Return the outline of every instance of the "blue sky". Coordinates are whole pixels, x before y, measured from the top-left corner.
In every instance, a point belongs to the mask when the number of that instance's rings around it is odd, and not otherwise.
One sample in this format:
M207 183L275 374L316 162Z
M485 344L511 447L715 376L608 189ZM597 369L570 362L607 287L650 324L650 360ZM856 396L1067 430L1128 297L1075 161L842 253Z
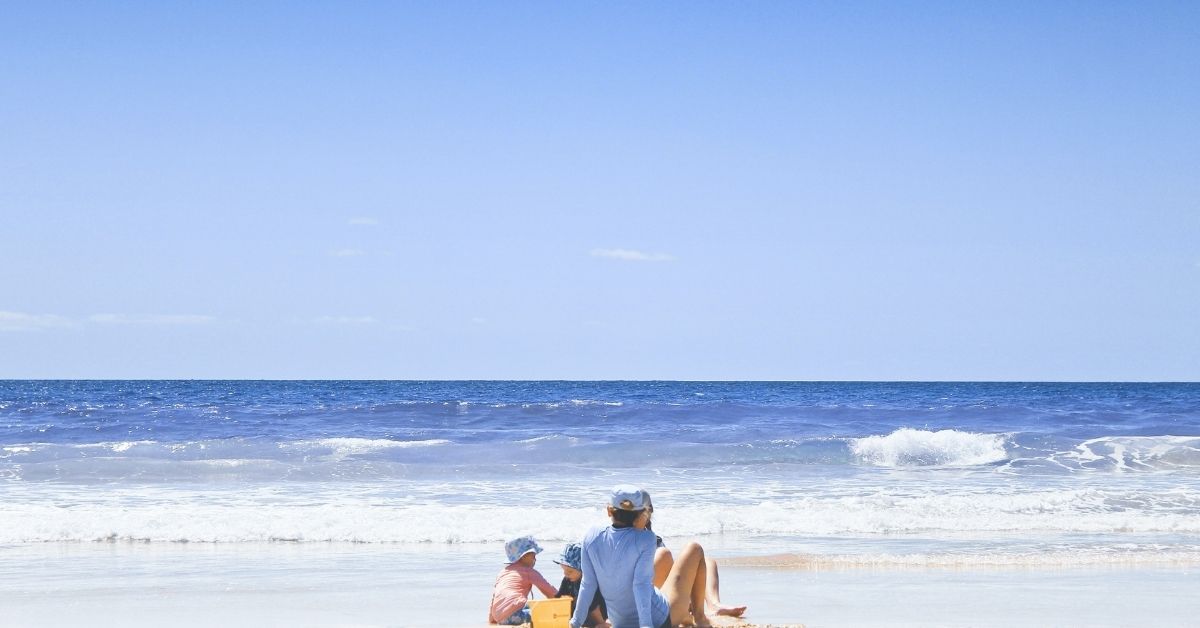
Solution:
M42 3L5 7L0 34L0 378L447 378L919 380L1199 380L1200 364L1200 5L1193 3L498 3Z

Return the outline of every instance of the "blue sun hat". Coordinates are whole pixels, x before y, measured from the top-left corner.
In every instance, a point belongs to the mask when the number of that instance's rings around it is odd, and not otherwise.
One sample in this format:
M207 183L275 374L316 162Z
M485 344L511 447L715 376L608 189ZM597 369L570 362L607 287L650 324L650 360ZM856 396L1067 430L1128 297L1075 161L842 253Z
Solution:
M581 565L581 544L577 543L571 543L565 546L558 560L552 561L558 564L567 566L577 570L582 570Z
M535 553L540 553L543 549L536 542L532 536L521 536L506 543L505 549L509 563L515 562L525 555L531 552Z

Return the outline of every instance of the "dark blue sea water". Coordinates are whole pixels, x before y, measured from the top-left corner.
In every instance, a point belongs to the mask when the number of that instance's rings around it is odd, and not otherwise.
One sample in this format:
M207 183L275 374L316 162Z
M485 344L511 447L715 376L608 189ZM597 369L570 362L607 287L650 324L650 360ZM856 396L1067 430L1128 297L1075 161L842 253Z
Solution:
M666 433L686 441L728 443L780 438L857 437L889 433L899 428L953 429L1086 439L1107 436L1151 436L1200 433L1200 384L640 382L467 382L79 381L0 381L0 441L6 444L32 443L81 444L110 440L149 439L167 442L249 438L278 440L336 437L404 439L445 438L457 443L511 442L517 436L559 434L608 440L634 440Z
M608 485L635 481L653 492L664 524L680 535L740 535L750 547L757 538L827 541L845 550L868 538L916 544L925 555L948 551L970 538L968 554L991 552L987 539L1016 535L1031 539L1030 553L1086 549L1086 555L1178 555L1196 550L1200 533L1200 384L1052 383L527 382L2 381L0 390L0 542L120 540L250 542L273 541L486 542L532 529L545 538L571 538L594 517Z

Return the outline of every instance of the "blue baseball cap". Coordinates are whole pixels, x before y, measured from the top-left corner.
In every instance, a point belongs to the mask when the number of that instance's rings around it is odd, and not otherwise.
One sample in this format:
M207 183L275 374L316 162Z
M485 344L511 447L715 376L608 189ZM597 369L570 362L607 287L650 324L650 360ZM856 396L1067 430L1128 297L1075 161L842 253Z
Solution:
M515 562L528 553L540 553L543 549L536 542L532 536L522 536L506 543L505 549L509 563Z
M645 509L645 501L646 493L641 489L631 485L618 485L612 489L610 503L612 507L619 510L634 511L639 511Z
M581 571L581 544L577 543L571 543L565 546L558 560L552 561L558 564L567 566Z

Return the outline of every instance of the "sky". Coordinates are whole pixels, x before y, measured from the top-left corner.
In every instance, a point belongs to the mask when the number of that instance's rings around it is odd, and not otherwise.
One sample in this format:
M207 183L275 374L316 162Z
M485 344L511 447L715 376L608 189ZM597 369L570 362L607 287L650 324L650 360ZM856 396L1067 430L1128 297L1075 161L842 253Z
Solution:
M0 24L0 378L983 380L1198 381L1200 373L1200 4L1192 2L404 2L212 2L5 3Z

